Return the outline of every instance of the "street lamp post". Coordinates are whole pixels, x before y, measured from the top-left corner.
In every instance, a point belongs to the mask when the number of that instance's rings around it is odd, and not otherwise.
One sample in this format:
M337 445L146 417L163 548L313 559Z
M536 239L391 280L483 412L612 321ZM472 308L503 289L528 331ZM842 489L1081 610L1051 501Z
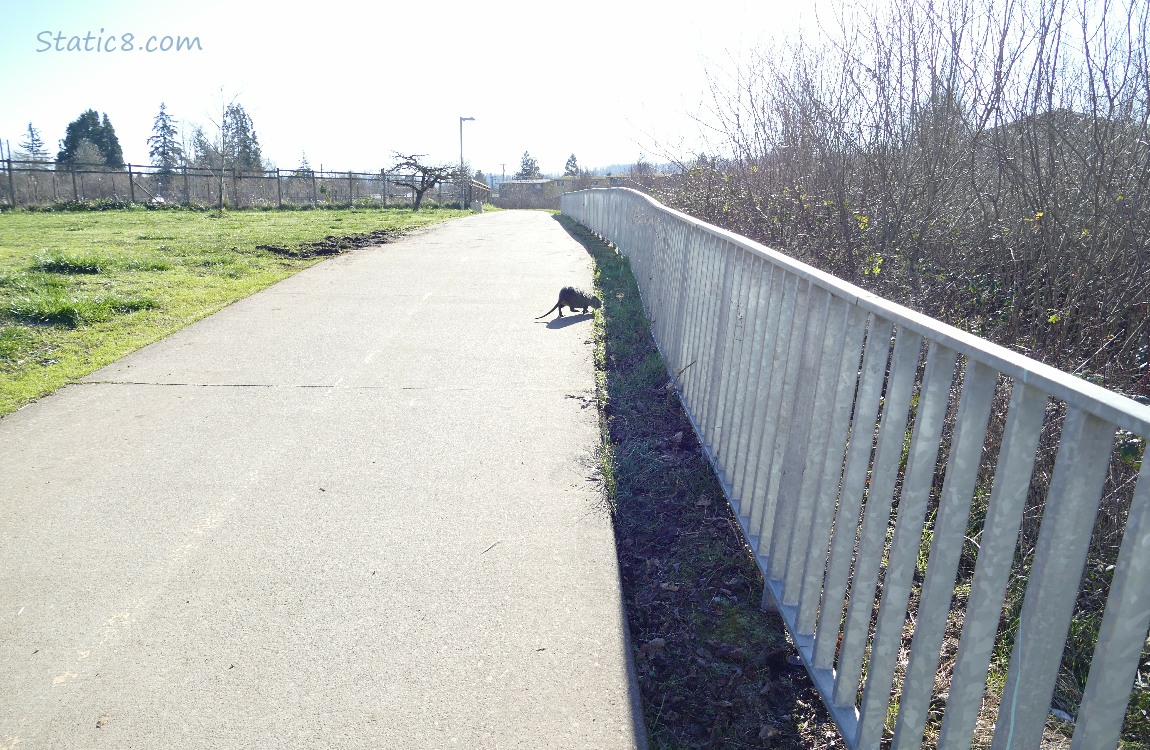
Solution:
M466 198L468 207L470 204L470 175L464 175L464 168L463 139L463 123L466 121L474 121L475 117L459 117L460 141L460 174L461 178L467 181L461 186L460 193L460 197L461 205ZM461 209L466 208L462 204Z

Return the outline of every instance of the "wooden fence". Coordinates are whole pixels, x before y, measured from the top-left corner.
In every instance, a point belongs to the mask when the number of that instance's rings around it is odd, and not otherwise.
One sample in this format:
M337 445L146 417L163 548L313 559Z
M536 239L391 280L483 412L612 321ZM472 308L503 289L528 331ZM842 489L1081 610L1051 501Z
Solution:
M7 207L46 207L60 204L102 201L209 206L227 206L233 208L372 205L381 206L411 206L413 198L412 191L396 182L405 175L381 170L377 173L286 170L241 171L188 167L166 170L151 166L127 165L124 169L15 160L2 160L3 173L0 196ZM461 191L466 202L489 202L489 188L481 182L471 181L470 185L451 182L439 185L425 196L425 200L441 204L459 204Z

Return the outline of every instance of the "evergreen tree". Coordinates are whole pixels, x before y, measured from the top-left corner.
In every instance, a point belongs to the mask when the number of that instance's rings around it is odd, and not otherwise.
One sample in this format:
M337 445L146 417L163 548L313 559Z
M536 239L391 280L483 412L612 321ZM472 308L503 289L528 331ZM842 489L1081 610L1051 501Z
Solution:
M521 167L514 177L516 179L536 179L542 176L537 162L526 150L521 161Z
M197 126L192 134L190 161L194 166L220 172L222 181L222 173L233 169L242 172L262 172L264 168L261 150L251 119L240 104L231 102L224 109L218 134L210 139L202 127Z
M313 171L306 156L306 152L301 153L301 160L300 165L294 172L293 176L298 177L310 177L313 173Z
M44 143L38 130L29 122L25 140L19 143L20 148L21 148L29 161L38 162L48 161L48 154L44 147Z
M253 123L241 104L233 102L226 107L221 128L222 151L227 167L246 172L257 172L263 170L262 155Z
M124 168L122 152L118 139L107 115L103 114L103 121L95 110L89 109L81 114L77 119L68 124L65 137L61 142L61 149L57 156L57 161L65 166L81 162L78 158L81 144L85 142L94 147L100 154L98 164L119 168ZM84 155L85 163L93 157L90 152Z
M172 176L185 159L183 149L178 140L178 133L175 120L166 111L165 103L161 103L159 113L154 120L153 135L146 140L150 148L149 154L152 165L159 168L159 174L168 177Z
M572 153L565 165L563 176L579 176L580 171L575 154Z
M222 169L223 163L218 145L209 140L201 127L196 126L193 132L191 142L192 153L190 161L195 167L216 170Z
M102 117L100 139L96 144L105 157L107 165L117 168L125 167L122 150L114 129L106 113Z
M90 143L94 143L93 133L99 130L100 125L98 112L90 109L84 112L75 120L68 124L65 137L61 142L61 149L56 157L58 162L70 164L74 162L76 154L82 140Z

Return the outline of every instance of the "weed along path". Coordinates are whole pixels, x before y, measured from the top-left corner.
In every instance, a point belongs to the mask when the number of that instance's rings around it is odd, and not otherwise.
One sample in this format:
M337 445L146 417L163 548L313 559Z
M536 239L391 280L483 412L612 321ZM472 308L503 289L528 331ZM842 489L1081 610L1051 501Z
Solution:
M565 284L590 285L588 254L546 213L506 211L436 225L381 248L362 248L318 264L0 420L0 747L632 748L641 744L628 673L617 564L610 521L594 479L597 431L590 315L535 321Z

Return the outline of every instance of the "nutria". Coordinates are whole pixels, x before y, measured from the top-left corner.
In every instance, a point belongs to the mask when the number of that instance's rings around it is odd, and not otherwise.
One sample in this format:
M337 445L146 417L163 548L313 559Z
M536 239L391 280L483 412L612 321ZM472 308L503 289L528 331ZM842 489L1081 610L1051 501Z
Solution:
M595 296L573 287L568 286L561 289L557 303L548 311L535 319L544 318L553 311L558 310L558 317L563 317L562 307L566 306L574 312L578 308L581 313L587 313L591 308L601 308L601 301Z

